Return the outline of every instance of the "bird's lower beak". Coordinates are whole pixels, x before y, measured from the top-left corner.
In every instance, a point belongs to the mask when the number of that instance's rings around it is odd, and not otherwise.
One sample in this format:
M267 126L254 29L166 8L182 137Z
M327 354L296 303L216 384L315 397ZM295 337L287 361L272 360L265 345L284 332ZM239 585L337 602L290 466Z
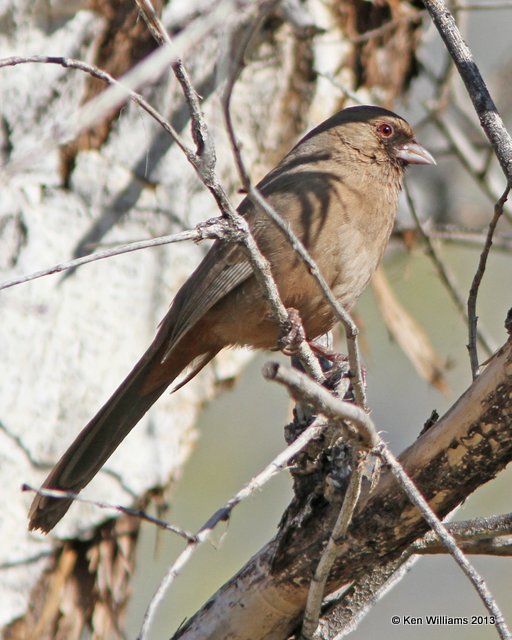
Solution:
M412 141L404 144L403 146L398 149L397 157L407 164L436 165L436 161L433 157L423 146L416 142Z

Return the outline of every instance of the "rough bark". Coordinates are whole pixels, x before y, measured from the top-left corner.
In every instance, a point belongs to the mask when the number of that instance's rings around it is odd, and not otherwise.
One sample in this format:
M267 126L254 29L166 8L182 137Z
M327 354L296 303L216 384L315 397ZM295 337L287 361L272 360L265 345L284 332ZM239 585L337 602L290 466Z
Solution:
M308 485L307 490L298 491L283 519L277 536L246 564L236 576L219 590L204 606L174 637L181 640L230 638L234 640L287 639L300 621L311 577L339 509L339 500L333 501L326 480L329 474L317 466L317 470L300 479ZM493 358L481 375L438 422L421 435L400 457L401 463L439 516L444 517L469 496L475 489L496 476L512 459L512 343L510 339ZM396 558L416 539L425 533L428 526L388 471L384 471L375 490L359 505L346 539L340 545L338 559L331 573L328 586L329 592L347 586ZM318 454L310 451L312 459Z

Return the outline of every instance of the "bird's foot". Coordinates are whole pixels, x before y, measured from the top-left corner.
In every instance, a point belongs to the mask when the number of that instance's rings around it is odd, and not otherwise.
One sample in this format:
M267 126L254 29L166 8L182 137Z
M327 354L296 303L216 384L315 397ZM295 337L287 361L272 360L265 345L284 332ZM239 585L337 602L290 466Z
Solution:
M300 315L297 309L293 308L287 308L288 320L281 329L277 342L277 346L285 355L290 356L296 355L297 352L300 345L306 338Z
M327 361L330 365L329 369L336 368L341 368L345 366L348 362L348 356L341 354L330 349L324 346L319 343L313 341L309 343L311 348L314 353L319 359L323 359Z
M311 342L310 346L312 350L319 359L321 365L326 377L325 386L333 391L338 388L341 380L345 379L350 382L354 375L349 366L349 360L348 356L331 350L324 346L315 342ZM366 370L363 366L361 370L362 383L366 387ZM345 397L346 400L350 400L351 386L347 386Z

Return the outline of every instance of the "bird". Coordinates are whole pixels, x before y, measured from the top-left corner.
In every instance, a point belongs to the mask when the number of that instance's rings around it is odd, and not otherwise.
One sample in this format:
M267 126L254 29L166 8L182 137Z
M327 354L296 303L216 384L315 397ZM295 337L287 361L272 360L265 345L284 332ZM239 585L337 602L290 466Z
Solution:
M406 120L389 110L377 106L360 105L342 109L305 135L281 161L256 185L259 192L305 246L341 305L350 311L370 280L384 253L395 221L402 178L407 164L435 165L434 157L415 139L413 130ZM42 488L77 493L88 484L147 411L182 372L189 372L176 389L189 381L224 348L238 345L267 350L276 348L280 328L263 295L246 254L237 243L216 240L199 265L177 293L151 344L122 383L74 440L43 483ZM237 210L246 220L258 247L269 262L272 274L285 307L298 311L306 339L310 342L330 330L337 320L316 281L284 235L261 208L246 195ZM29 529L48 533L68 511L73 499L51 497L38 493L33 500L29 514Z

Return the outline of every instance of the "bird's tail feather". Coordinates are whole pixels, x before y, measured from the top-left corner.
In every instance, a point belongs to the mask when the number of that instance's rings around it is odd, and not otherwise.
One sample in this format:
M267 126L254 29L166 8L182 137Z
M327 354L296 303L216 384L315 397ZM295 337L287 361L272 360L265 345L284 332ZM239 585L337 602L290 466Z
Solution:
M113 395L84 428L70 446L48 476L42 486L43 489L54 489L78 493L89 483L131 430L194 356L189 359L178 353L162 362L161 349L155 349L152 354L150 348L119 387ZM50 497L37 495L32 503L29 514L29 528L49 532L64 515L72 503L72 499ZM215 353L208 354L207 361L211 360ZM192 374L199 372L197 367Z

